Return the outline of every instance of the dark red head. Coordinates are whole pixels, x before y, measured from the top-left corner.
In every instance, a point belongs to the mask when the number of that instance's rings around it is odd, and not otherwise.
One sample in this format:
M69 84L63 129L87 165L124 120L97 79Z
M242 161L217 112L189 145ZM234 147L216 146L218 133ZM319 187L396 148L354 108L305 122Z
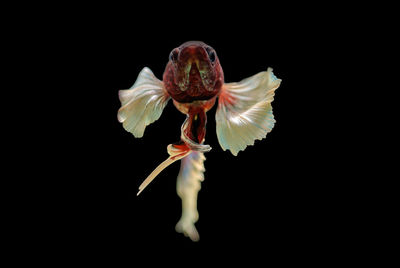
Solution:
M212 98L219 93L224 81L222 68L218 58L214 49L203 42L197 41L191 41L183 44L179 47L172 50L170 54L170 58L163 76L163 81L168 92L173 99L179 102L184 103L192 102L198 100L207 100Z

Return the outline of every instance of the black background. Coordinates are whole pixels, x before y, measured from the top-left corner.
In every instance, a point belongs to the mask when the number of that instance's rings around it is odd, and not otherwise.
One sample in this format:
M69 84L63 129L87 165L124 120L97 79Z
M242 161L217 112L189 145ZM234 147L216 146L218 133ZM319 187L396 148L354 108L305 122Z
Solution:
M332 101L335 91L337 74L333 71L341 61L338 56L346 37L336 29L340 22L323 11L317 15L309 13L290 14L278 9L264 13L255 6L231 13L207 8L205 12L194 12L189 15L153 14L148 9L139 17L140 9L118 13L88 9L67 17L46 33L48 40L42 47L48 56L49 89L46 93L55 96L43 99L46 131L41 138L46 142L34 144L36 150L45 150L46 156L41 165L33 167L42 175L40 180L28 183L26 188L36 189L32 203L24 202L30 224L26 234L30 238L27 248L38 247L42 253L69 260L77 256L95 260L127 260L131 263L146 256L145 252L155 250L153 261L159 252L170 251L169 258L174 261L183 255L207 261L210 257L225 258L240 257L255 261L270 259L282 260L299 259L313 260L318 256L333 258L350 254L356 232L353 220L359 203L350 196L355 184L340 173L346 167L351 165L348 151L346 157L337 157L336 152L344 153L338 145L337 103ZM119 108L118 90L131 87L142 67L149 67L161 80L170 50L189 40L201 40L215 48L223 68L226 82L235 82L272 67L276 76L283 80L273 103L276 125L263 141L258 141L236 157L220 148L215 131L215 107L208 112L206 142L214 149L205 155L205 178L198 199L199 221L195 224L200 234L200 242L194 243L174 230L181 213L181 202L175 191L179 162L170 166L137 198L137 188L150 172L167 157L166 147L179 139L181 125L185 118L170 102L159 120L147 127L143 138L137 139L123 129L116 116Z

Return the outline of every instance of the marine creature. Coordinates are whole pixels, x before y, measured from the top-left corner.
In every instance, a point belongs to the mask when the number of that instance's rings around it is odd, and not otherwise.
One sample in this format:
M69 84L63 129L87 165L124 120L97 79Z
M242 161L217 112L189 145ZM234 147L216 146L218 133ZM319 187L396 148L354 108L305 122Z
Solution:
M224 150L229 150L235 156L249 145L254 145L255 140L261 140L271 131L275 123L271 104L276 90L282 81L275 77L271 68L236 83L224 83L224 74L218 57L214 49L205 43L198 41L189 41L171 51L162 81L156 78L150 69L146 67L140 72L136 81L130 89L119 91L121 106L118 112L118 119L126 130L138 138L142 137L146 127L158 119L170 99L178 110L187 116L181 128L181 137L178 143L168 145L167 149L169 157L156 168L143 182L139 187L138 196L160 172L175 161L181 160L181 166L177 181L177 192L182 201L182 215L176 226L176 230L184 234L194 241L199 241L199 235L194 224L198 221L199 215L197 209L197 196L201 187L200 183L204 180L204 153L212 150L209 145L204 144L205 139L207 118L206 112L212 108L218 99L218 105L216 113L216 130L219 143Z

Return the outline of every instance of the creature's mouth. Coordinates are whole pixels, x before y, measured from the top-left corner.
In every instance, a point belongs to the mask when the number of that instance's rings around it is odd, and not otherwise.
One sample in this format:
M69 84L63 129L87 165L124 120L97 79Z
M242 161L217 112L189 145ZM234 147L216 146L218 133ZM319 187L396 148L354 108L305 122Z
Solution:
M185 67L184 66L183 78L181 82L179 84L180 90L185 91L190 90L191 95L193 96L197 96L201 94L205 90L209 90L207 85L204 80L205 76L205 71L200 69L200 64L199 60L195 59L189 59Z
M194 61L190 66L188 78L189 79L189 83L191 83L194 85L199 85L200 83L204 86L205 86L201 78L200 72L199 70L198 63L194 63Z

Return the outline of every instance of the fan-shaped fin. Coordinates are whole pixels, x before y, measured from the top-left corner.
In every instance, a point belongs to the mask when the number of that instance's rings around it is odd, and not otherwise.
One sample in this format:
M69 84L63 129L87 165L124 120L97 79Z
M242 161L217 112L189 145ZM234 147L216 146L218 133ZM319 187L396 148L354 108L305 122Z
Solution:
M123 126L127 131L132 133L135 137L139 138L143 136L146 126L152 123L158 119L170 98L166 90L164 89L163 82L156 78L149 68L145 67L139 74L137 80L131 88L127 90L119 90L119 97L122 105L118 112L118 118L119 122L123 123Z
M229 83L225 84L220 94L216 116L216 126L218 139L221 146L224 150L230 150L236 156L239 151L243 150L249 145L253 145L255 140L264 138L273 128L275 121L273 116L271 103L273 100L275 90L279 87L281 80L276 78L273 74L271 67L265 72L261 72L238 83Z

